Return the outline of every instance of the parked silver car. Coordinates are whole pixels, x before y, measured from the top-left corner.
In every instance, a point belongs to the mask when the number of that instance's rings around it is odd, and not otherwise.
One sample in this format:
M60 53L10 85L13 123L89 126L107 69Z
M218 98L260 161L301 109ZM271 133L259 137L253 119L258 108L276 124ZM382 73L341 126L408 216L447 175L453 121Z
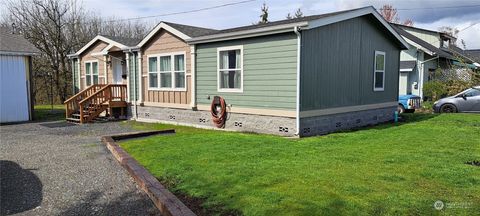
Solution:
M456 95L449 97L443 98L435 102L433 108L434 112L441 113L467 112L480 112L480 86L476 86L463 91Z

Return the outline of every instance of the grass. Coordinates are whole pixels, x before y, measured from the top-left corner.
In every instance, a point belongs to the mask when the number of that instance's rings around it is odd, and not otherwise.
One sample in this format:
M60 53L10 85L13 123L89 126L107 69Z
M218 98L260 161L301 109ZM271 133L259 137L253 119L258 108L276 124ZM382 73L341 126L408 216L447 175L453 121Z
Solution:
M65 109L64 105L53 105L53 111L51 105L35 105L34 108L34 120L37 121L51 121L64 120L65 118Z
M406 116L407 122L396 125L387 124L362 130L331 134L326 136L296 139L288 139L276 136L226 132L171 125L127 122L138 130L175 128L178 134L169 136L160 136L124 141L120 145L176 194L182 194L202 200L207 215L237 213L248 215L428 215L436 214L459 215L472 215L480 213L480 166L466 165L466 161L480 160L480 115L458 114L447 115L414 114ZM447 205L442 211L434 210L433 205L439 199Z

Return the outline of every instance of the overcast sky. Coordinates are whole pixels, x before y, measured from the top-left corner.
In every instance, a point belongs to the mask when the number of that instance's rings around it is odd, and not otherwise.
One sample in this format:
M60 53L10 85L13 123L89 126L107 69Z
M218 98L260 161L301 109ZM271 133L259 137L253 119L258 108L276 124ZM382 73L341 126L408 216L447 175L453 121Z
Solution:
M257 0L251 2L204 11L185 14L146 19L149 23L155 23L163 20L191 25L220 29L252 24L258 20L261 5L264 1L269 7L269 21L284 19L288 12L293 13L297 8L301 8L305 15L312 15L367 6L371 5L379 9L384 4L392 4L398 11L401 20L408 18L412 19L417 27L435 30L442 26L453 26L460 30L480 21L480 0L363 0ZM154 15L192 10L229 3L238 2L243 0L83 0L83 8L94 11L99 15L109 17L127 18ZM464 40L468 49L480 49L480 23L458 33L460 39ZM458 7L460 6L471 6L469 7Z

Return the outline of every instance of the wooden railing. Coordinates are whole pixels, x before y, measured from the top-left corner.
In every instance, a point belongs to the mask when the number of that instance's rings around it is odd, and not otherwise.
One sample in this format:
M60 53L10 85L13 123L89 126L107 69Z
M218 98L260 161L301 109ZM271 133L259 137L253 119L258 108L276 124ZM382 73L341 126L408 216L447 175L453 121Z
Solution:
M81 91L68 99L64 102L66 111L66 118L71 117L69 116L78 110L79 110L79 102L84 99L92 95L106 85L104 84L97 84L95 85L89 86L89 87Z
M102 112L106 109L111 101L126 101L127 89L126 85L120 84L108 84L97 91L91 95L85 98L79 102L80 116L80 123L89 122L95 118ZM88 116L84 115L88 112Z

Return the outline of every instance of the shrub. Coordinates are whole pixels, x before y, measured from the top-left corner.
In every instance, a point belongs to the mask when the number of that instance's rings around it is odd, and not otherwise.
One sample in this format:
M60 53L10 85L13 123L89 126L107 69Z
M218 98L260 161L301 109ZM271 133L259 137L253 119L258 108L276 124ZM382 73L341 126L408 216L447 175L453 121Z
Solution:
M437 80L432 80L434 81L429 81L424 84L423 89L424 96L429 100L435 101L444 96L448 93L447 86L445 83Z

